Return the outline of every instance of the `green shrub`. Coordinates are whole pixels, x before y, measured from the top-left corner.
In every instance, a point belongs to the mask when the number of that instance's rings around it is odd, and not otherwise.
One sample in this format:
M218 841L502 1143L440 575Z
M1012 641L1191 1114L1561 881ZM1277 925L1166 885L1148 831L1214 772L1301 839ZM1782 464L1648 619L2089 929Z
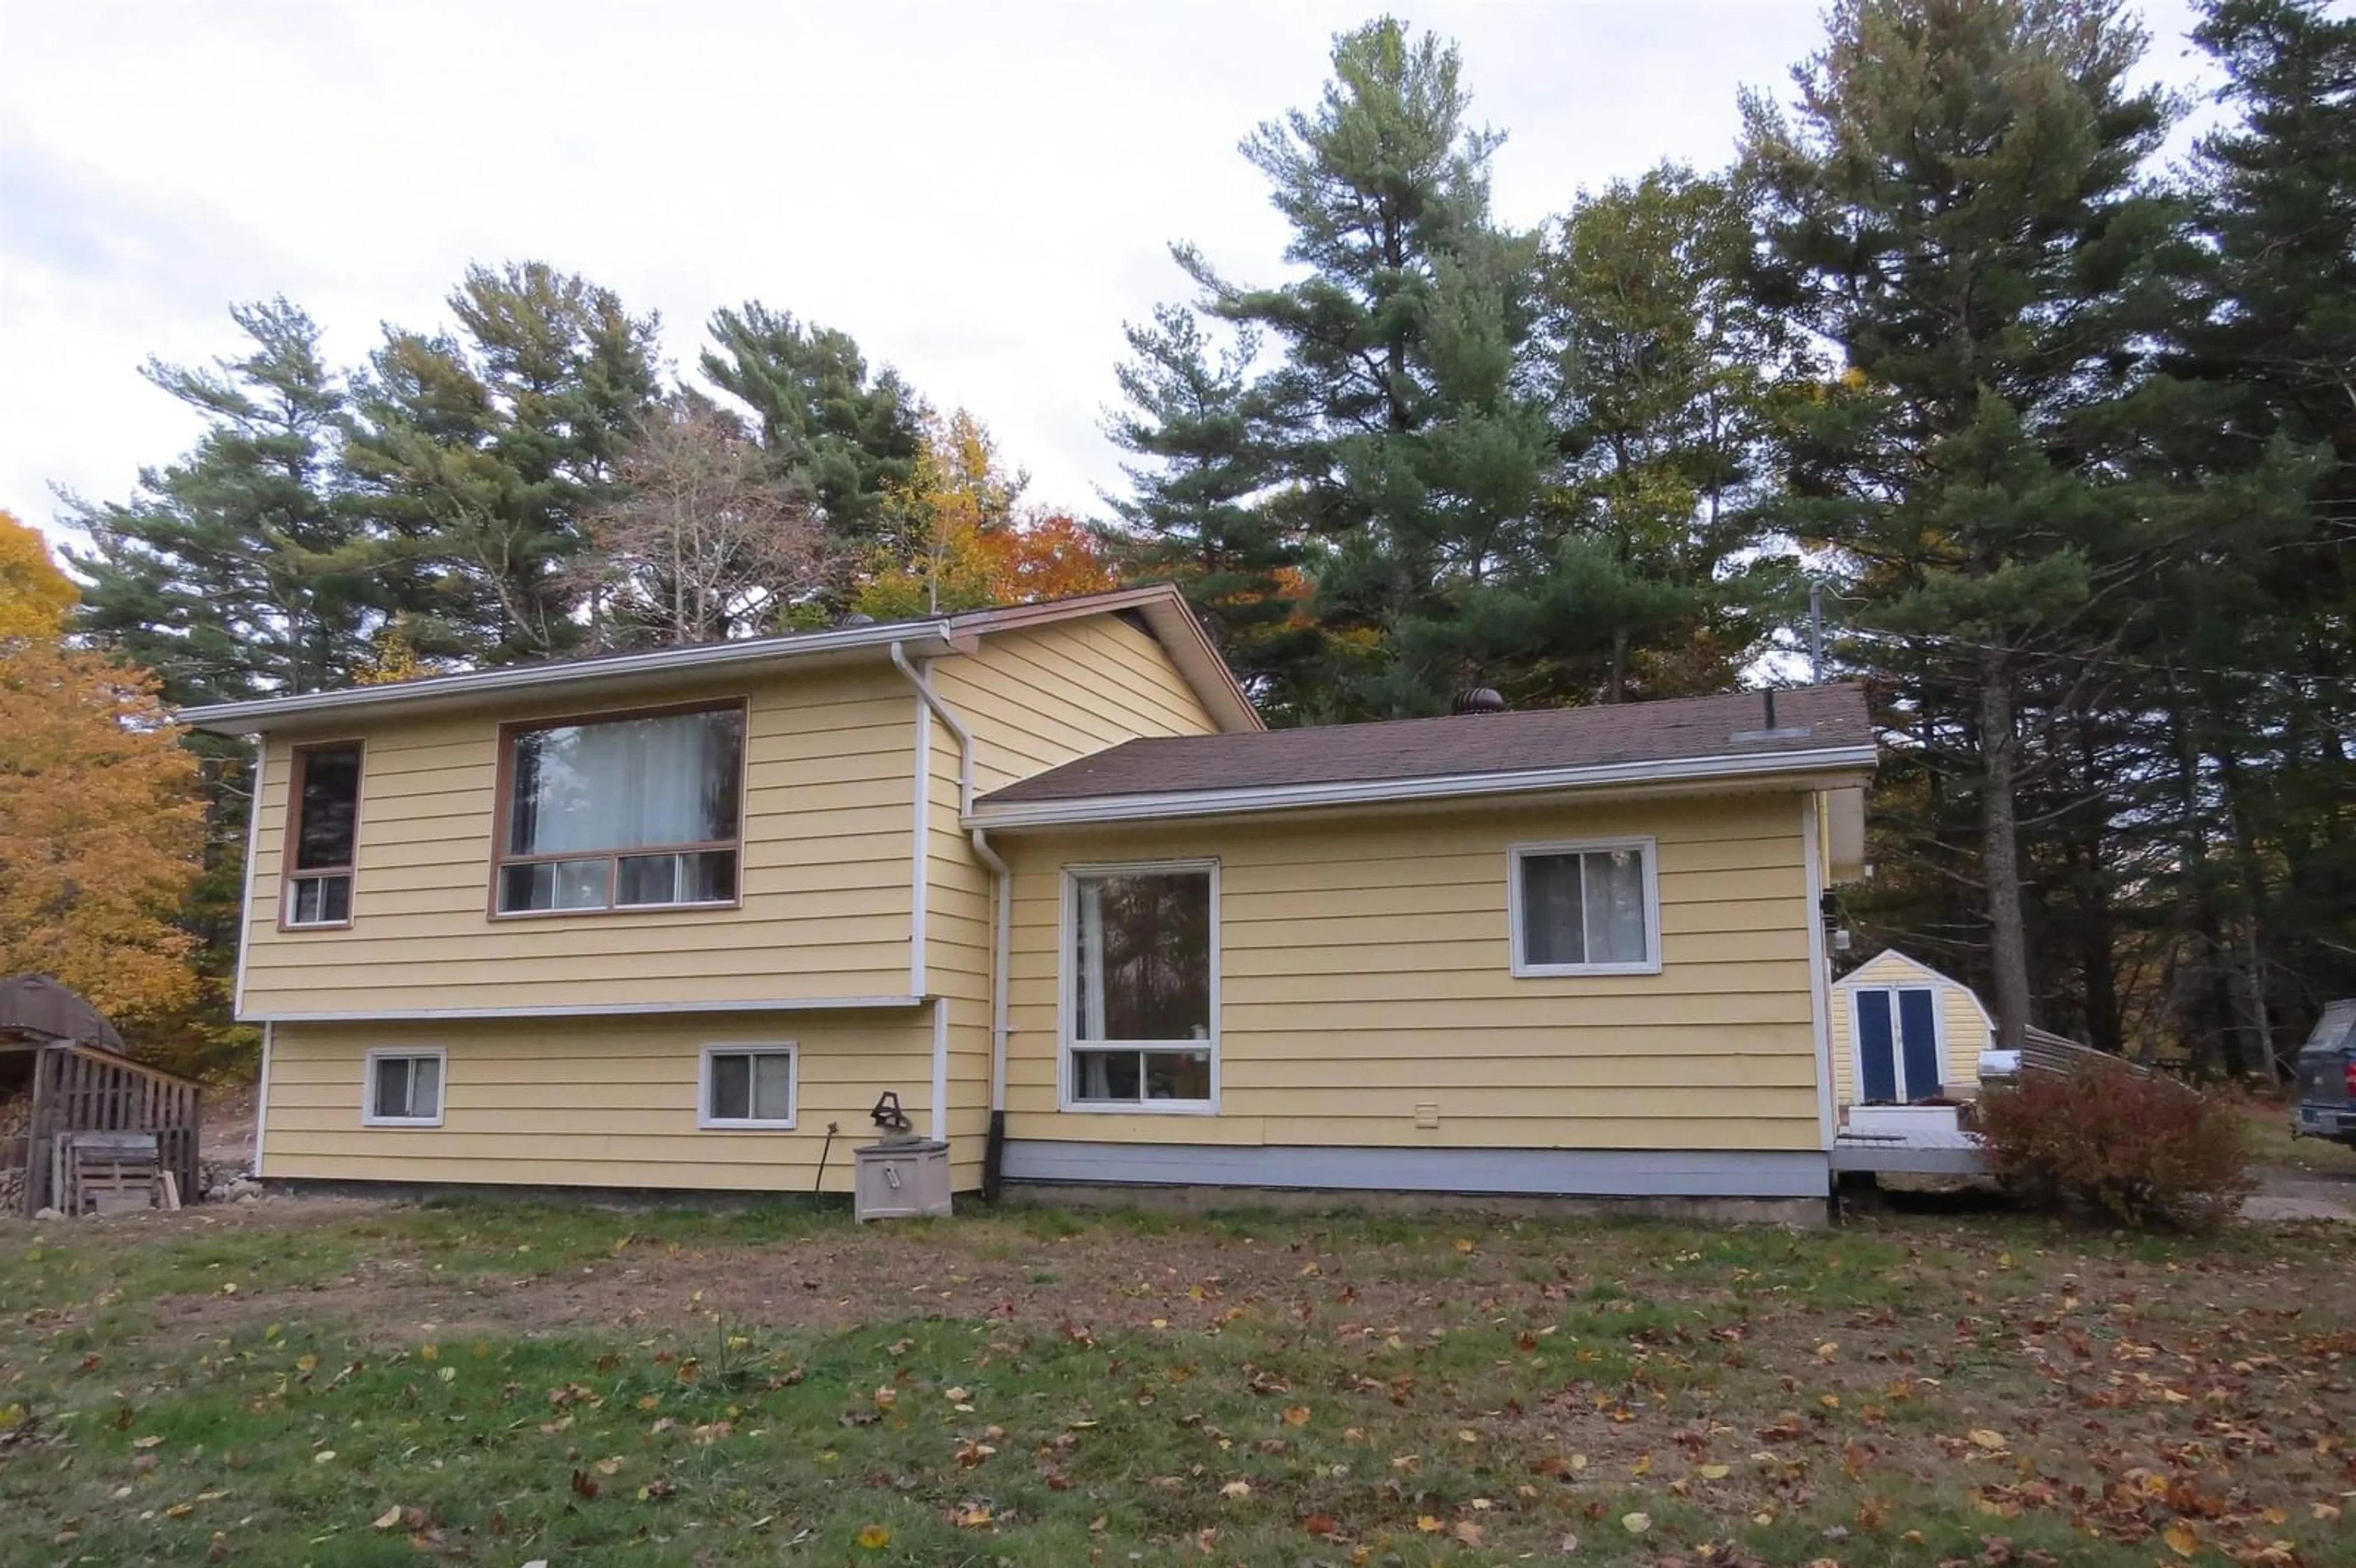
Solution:
M2107 1064L2072 1076L2028 1073L2017 1087L1992 1089L1981 1101L1980 1125L1992 1173L2008 1190L2035 1206L2055 1209L2072 1202L2130 1226L2210 1230L2231 1217L2253 1185L2240 1114L2228 1098L2202 1093L2170 1079L2138 1076L2121 1064Z

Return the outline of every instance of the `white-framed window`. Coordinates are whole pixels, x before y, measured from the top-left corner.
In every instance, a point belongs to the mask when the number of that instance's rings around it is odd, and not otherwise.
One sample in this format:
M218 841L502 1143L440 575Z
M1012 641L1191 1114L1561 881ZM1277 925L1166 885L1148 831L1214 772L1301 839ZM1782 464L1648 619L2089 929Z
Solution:
M1512 973L1518 977L1657 974L1661 965L1656 841L1648 837L1515 846L1510 849L1508 894Z
M793 1129L798 1111L798 1050L792 1042L758 1044L716 1044L703 1048L699 1085L698 1126L706 1129Z
M1219 867L1214 859L1066 867L1059 973L1062 1061L1060 1103L1066 1111L1215 1112L1218 1082L1219 952Z
M442 1125L447 1052L436 1050L373 1050L367 1055L363 1124L372 1126L438 1126Z

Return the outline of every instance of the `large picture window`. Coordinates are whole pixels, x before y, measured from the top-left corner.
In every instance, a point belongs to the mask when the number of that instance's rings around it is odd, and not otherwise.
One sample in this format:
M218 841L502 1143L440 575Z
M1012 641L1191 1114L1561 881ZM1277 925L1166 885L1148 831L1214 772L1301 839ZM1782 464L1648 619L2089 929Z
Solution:
M744 714L742 706L574 720L507 731L506 800L494 907L499 914L537 914L617 909L729 904L737 900Z
M298 746L293 753L282 921L286 927L337 927L350 923L362 756L359 743Z
M1516 847L1512 850L1509 890L1513 974L1526 976L1657 973L1660 966L1657 888L1654 842L1648 838Z
M1066 1104L1084 1109L1208 1110L1215 1100L1218 938L1216 864L1207 862L1173 862L1128 867L1075 868L1067 873L1069 948L1066 965L1068 1034Z

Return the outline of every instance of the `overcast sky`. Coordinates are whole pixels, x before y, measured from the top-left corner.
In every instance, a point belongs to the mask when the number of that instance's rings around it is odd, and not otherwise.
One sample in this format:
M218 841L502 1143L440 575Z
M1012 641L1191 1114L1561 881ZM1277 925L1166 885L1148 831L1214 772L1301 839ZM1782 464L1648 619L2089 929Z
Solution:
M1373 2L793 4L787 0L0 0L0 507L50 527L53 484L111 499L190 443L195 422L136 373L147 356L198 362L237 347L226 304L283 293L321 321L333 362L360 359L388 321L431 328L466 263L541 258L615 288L633 310L660 312L665 357L691 368L711 310L751 298L848 332L938 404L973 409L1033 476L1032 498L1088 511L1119 470L1098 428L1127 321L1184 292L1166 244L1190 238L1233 275L1275 272L1285 235L1235 144L1259 121L1315 98L1331 36L1373 15ZM1742 85L1779 86L1820 35L1815 0L1460 0L1401 13L1461 42L1476 117L1511 133L1494 165L1497 205L1506 221L1533 225L1589 187L1670 158L1714 165L1730 148ZM2182 0L2150 0L2153 73L2187 80Z

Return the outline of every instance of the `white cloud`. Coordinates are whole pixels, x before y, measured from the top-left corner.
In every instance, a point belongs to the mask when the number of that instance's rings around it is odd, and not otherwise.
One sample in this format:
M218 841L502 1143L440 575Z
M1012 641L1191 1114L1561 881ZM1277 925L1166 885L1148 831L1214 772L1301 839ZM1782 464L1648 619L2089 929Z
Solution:
M937 401L973 408L1033 476L1033 498L1085 507L1118 475L1116 453L1096 432L1127 320L1184 291L1164 247L1182 237L1243 278L1276 270L1283 229L1235 144L1255 123L1314 97L1329 37L1376 10L1369 3L786 5L722 0L407 0L403 3L0 4L0 506L48 524L51 482L111 498L188 444L195 427L136 373L146 356L200 360L236 347L225 305L284 292L321 320L337 361L364 356L385 321L437 325L444 296L468 261L542 258L616 288L634 309L663 314L666 354L691 368L712 309L752 298L847 331ZM1411 19L1461 40L1477 117L1510 132L1494 182L1503 216L1531 224L1590 187L1668 157L1715 165L1732 144L1739 87L1776 84L1818 38L1815 0L1670 0L1518 5L1459 2L1421 7ZM2180 4L2169 0L2154 68L2177 76Z

